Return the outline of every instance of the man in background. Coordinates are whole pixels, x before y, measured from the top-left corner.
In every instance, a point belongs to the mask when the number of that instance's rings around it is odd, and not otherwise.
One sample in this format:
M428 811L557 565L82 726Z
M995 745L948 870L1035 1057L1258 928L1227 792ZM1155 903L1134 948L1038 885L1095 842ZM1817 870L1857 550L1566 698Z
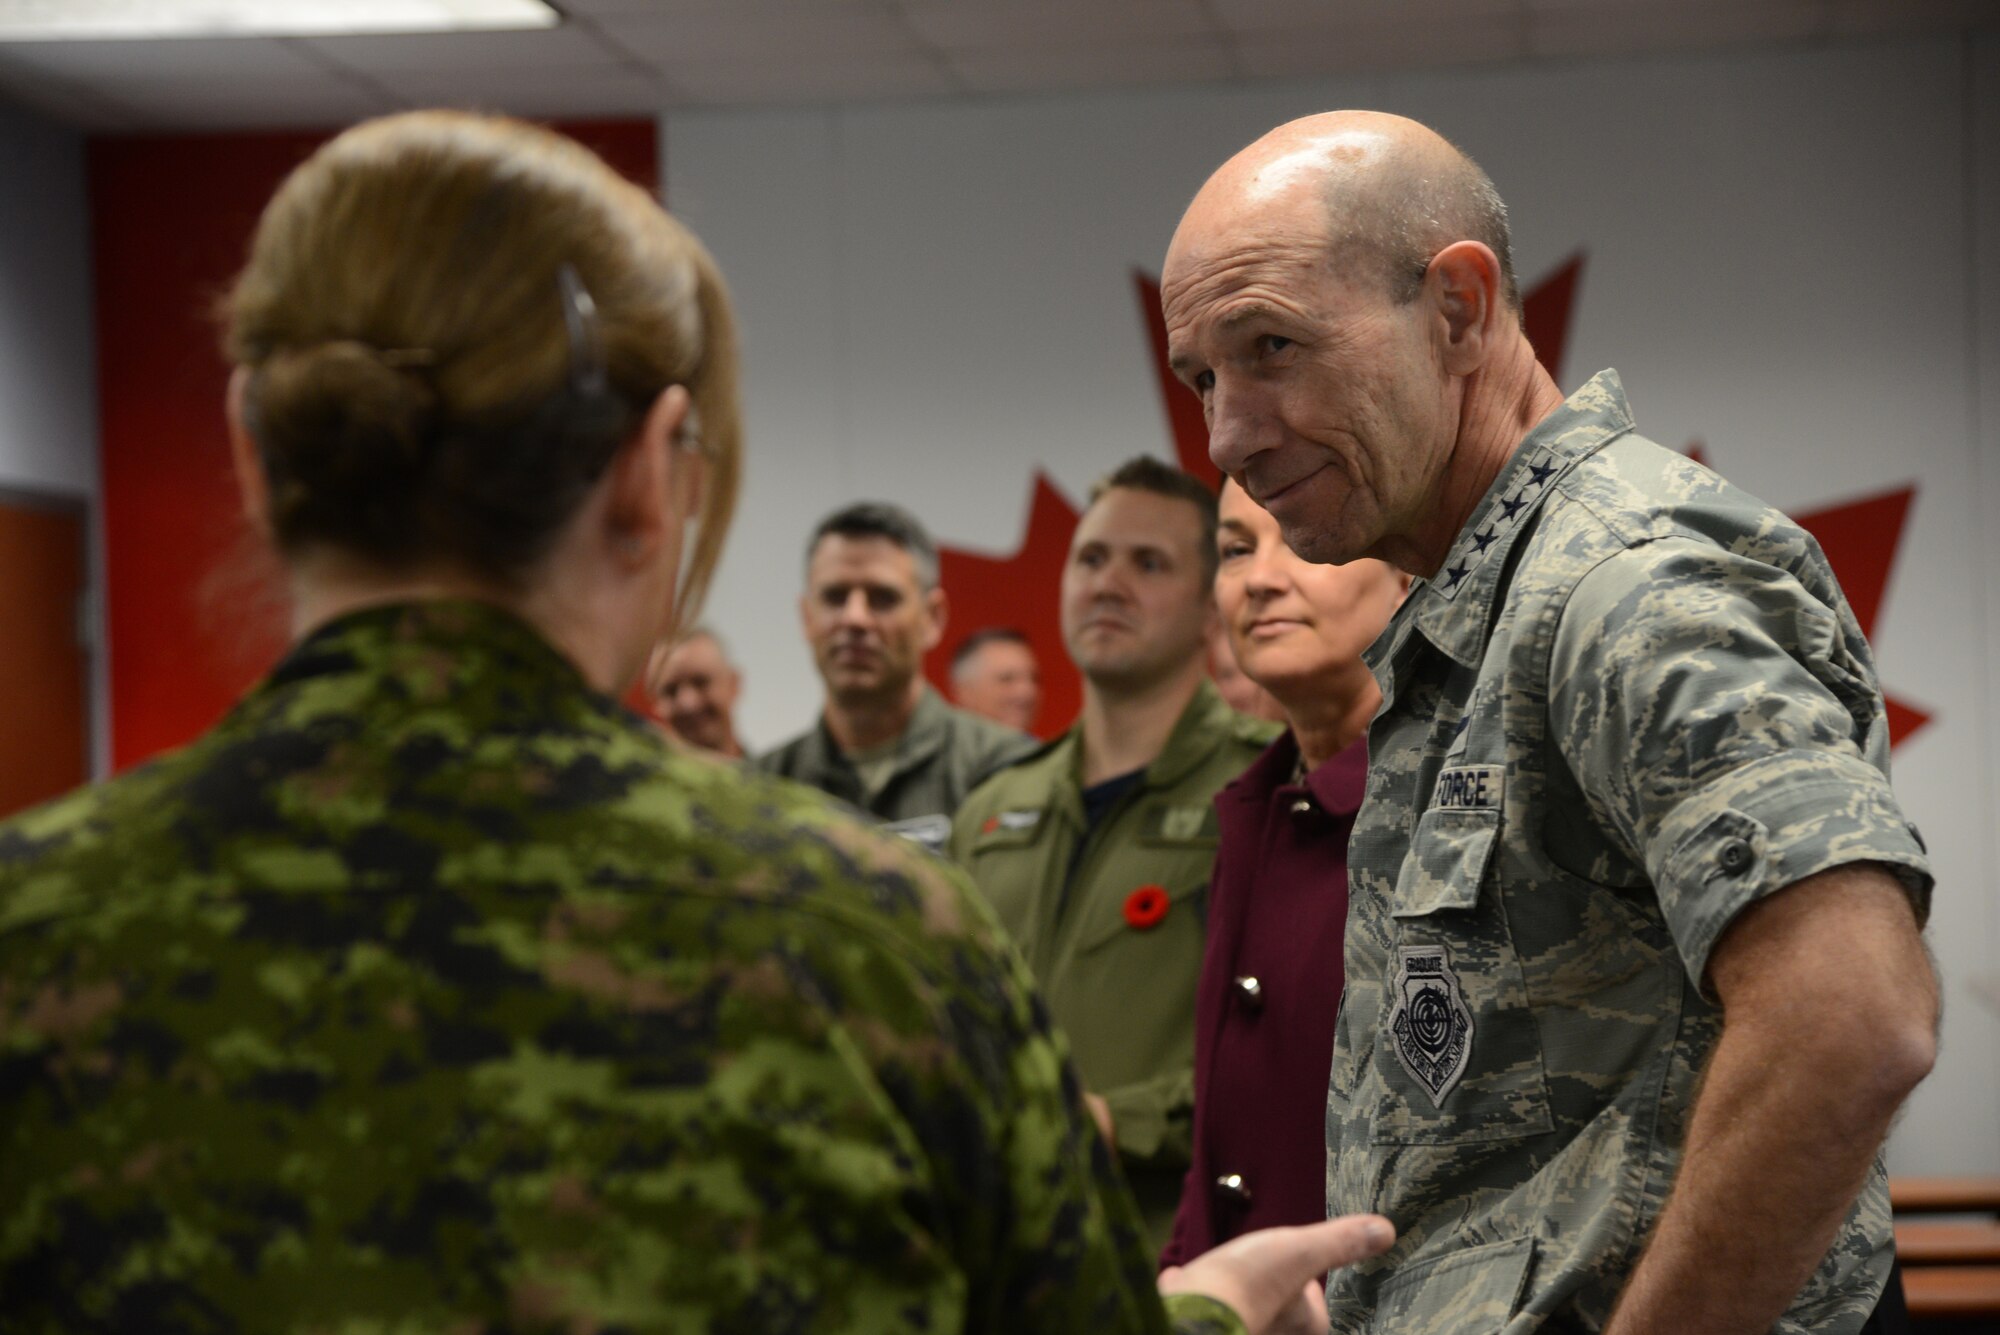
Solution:
M821 716L812 728L755 760L758 768L819 788L881 819L897 832L935 851L946 842L952 814L972 788L1002 765L1034 748L1031 737L948 706L920 675L923 656L942 637L948 610L932 539L913 515L897 506L866 501L837 511L817 525L807 546L806 588L799 605L802 626L825 690Z
M1215 565L1216 501L1198 480L1149 457L1126 463L1096 486L1076 529L1061 581L1061 619L1065 645L1083 678L1083 712L1064 736L994 777L970 797L954 822L950 849L994 906L1036 973L1107 1136L1119 1151L1157 1246L1165 1243L1189 1154L1192 1121L1194 996L1202 959L1204 898L1218 838L1213 795L1257 756L1277 728L1230 711L1208 680L1206 650L1216 619L1211 587Z
M729 758L741 758L745 753L734 728L733 713L741 692L742 678L719 637L708 627L698 627L682 638L656 648L646 677L661 714L673 734L691 745Z
M1010 627L985 627L966 637L954 652L950 672L953 700L960 708L1022 732L1030 732L1042 700L1039 666L1025 633Z

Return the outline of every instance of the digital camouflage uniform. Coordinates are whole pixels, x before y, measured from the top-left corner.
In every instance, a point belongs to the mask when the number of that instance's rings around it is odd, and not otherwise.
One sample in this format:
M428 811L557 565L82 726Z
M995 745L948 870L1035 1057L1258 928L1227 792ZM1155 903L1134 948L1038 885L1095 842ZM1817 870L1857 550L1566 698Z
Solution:
M883 820L893 831L934 852L943 851L953 815L968 794L997 770L1037 748L1035 738L950 705L934 690L925 685L898 747L889 777L875 794L865 792L862 778L829 733L822 718L807 731L755 759L757 769L816 787Z
M1279 731L1278 725L1238 715L1204 680L1137 788L1124 796L1084 839L1081 726L998 775L968 798L954 823L950 852L994 906L1004 927L1019 945L1072 1049L1085 1087L1105 1098L1114 1116L1119 1150L1157 1246L1167 1242L1192 1146L1194 1002L1203 959L1207 889L1219 839L1214 794L1251 764ZM1129 901L1147 886L1164 893L1164 913L1128 915Z
M530 1332L1146 1330L1166 1326L1133 1205L1081 1108L1061 1042L989 913L959 876L901 842L859 827L814 793L670 750L518 621L476 604L436 603L359 612L312 635L216 729L184 751L0 826L0 1322L8 1332L276 1332L358 1335ZM1183 1330L1241 1329L1211 1300L1175 1299Z
M1887 727L1867 644L1816 543L1795 524L1696 464L1635 435L1616 374L1604 372L1530 433L1480 503L1434 581L1420 582L1368 657L1386 700L1371 730L1369 791L1350 844L1352 907L1327 1119L1329 1212L1380 1210L1399 1230L1398 1246L1382 1260L1335 1275L1328 1302L1336 1331L1415 1335L1599 1330L1658 1217L1673 1180L1698 1078L1721 1027L1703 978L1712 949L1735 915L1755 899L1836 865L1871 859L1898 869L1923 912L1930 882L1920 845L1889 792ZM1892 1259L1885 1179L1879 1162L1833 1247L1774 1332L1853 1335L1873 1309Z

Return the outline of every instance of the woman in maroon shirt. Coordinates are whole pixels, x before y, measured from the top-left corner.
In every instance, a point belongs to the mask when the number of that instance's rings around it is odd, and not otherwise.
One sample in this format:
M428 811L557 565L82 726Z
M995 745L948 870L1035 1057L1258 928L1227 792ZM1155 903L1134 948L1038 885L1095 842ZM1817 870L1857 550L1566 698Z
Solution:
M1284 707L1291 726L1246 772L1216 796L1221 839L1211 884L1205 956L1197 993L1193 1154L1162 1266L1179 1265L1252 1228L1315 1222L1324 1217L1324 1118L1327 1079L1342 978L1342 941L1347 902L1346 843L1365 786L1366 729L1381 696L1359 655L1385 627L1407 588L1408 578L1380 561L1362 560L1338 567L1306 563L1285 546L1277 523L1235 484L1226 482L1221 497L1216 598L1239 664Z

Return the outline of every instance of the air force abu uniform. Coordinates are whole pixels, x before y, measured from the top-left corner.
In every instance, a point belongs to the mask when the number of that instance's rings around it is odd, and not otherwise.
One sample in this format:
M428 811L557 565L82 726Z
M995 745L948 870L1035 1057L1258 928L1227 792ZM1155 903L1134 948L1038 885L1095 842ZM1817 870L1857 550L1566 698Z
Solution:
M1140 782L1086 832L1080 727L991 779L972 794L954 821L951 855L969 871L1027 957L1060 1028L1068 1035L1083 1084L1110 1104L1127 1173L1159 1244L1166 1241L1191 1147L1194 1000L1204 949L1205 896L1218 840L1213 795L1249 765L1276 734L1277 726L1237 715L1205 681Z
M1419 584L1368 657L1386 698L1372 729L1369 792L1352 837L1346 993L1329 1085L1328 1211L1380 1210L1397 1224L1400 1242L1384 1260L1333 1275L1328 1302L1336 1331L1412 1334L1474 1330L1599 1330L1672 1185L1698 1076L1720 1033L1720 1009L1702 987L1711 950L1738 912L1761 897L1831 867L1868 859L1896 869L1923 913L1931 882L1920 843L1889 790L1887 725L1868 646L1816 543L1794 523L1694 463L1636 436L1615 372L1602 373L1532 431L1485 496L1435 579ZM1892 1257L1885 1180L1879 1163L1831 1250L1774 1331L1853 1335L1874 1308Z

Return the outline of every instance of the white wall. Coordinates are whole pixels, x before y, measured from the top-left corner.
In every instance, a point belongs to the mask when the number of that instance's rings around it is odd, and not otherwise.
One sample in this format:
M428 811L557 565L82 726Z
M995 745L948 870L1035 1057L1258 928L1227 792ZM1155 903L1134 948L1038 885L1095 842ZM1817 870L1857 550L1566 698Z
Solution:
M90 542L90 588L102 591L102 575L91 266L83 137L79 134L0 103L0 488L73 499L87 507ZM96 772L108 772L109 730L106 654L93 654L93 734Z
M1032 470L1042 466L1071 494L1133 452L1172 453L1128 272L1156 267L1183 204L1211 168L1273 123L1332 106L1373 106L1426 119L1485 164L1514 209L1518 267L1529 284L1580 247L1589 253L1566 363L1569 386L1608 364L1622 371L1643 431L1670 446L1702 438L1717 469L1785 509L1806 510L1915 482L1919 490L1875 635L1884 684L1936 720L1896 753L1898 790L1930 841L1940 881L1932 934L1950 989L1944 1057L1891 1144L1897 1171L2000 1171L2000 1015L1971 996L1973 979L2000 971L2000 840L1992 756L2000 752L2000 594L1982 572L2000 561L2000 443L2000 284L1973 242L2000 240L2000 47L1940 40L1752 54L951 104L666 116L666 197L715 250L737 293L745 327L751 451L741 518L714 592L712 618L750 669L743 732L765 745L806 724L818 697L793 614L802 536L819 514L863 495L906 502L951 544L1007 552L1019 542Z

